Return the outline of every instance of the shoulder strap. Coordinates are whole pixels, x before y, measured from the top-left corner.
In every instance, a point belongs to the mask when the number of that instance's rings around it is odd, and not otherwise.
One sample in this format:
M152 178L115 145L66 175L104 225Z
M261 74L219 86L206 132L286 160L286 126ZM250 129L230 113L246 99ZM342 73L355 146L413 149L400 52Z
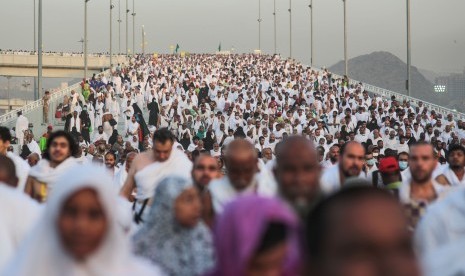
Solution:
M134 222L137 224L139 224L143 222L142 216L145 209L149 200L150 199L145 199L143 202L142 206L139 212L134 214ZM136 202L134 202L133 209L134 210L135 210Z

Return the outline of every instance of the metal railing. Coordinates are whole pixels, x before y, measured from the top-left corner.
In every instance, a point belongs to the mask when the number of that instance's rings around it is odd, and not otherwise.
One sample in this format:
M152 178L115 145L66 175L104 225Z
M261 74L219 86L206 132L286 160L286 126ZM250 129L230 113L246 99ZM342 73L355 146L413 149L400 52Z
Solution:
M397 100L401 102L405 100L410 102L414 106L418 106L418 102L423 102L423 106L427 108L430 111L434 110L437 113L443 114L443 116L448 114L452 114L456 120L465 120L465 114L457 111L440 106L436 104L430 103L426 101L408 96L400 93L392 91L372 85L355 80L349 79L349 84L353 85L357 85L361 83L366 91L378 95L382 96L384 98L389 99L394 95ZM342 79L344 77L336 74L332 74L333 79Z
M43 100L42 99L35 101L16 109L9 112L0 116L0 126L6 126L11 124L16 121L18 111L22 111L23 115L29 114L35 111L39 111L42 112L43 104ZM73 90L81 95L81 83L77 83L73 85L55 92L50 93L49 112L52 111L53 115L58 101L62 101L65 95L69 95L72 90ZM101 76L110 77L109 69L99 74Z

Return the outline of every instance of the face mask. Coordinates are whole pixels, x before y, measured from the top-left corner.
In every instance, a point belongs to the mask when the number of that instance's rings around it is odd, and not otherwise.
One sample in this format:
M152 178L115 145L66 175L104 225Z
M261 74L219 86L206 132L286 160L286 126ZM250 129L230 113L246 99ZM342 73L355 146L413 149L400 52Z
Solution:
M400 170L405 170L408 166L408 162L406 161L399 161L399 166Z
M366 160L366 164L369 166L373 166L375 163L375 161L373 157L372 159L370 159Z

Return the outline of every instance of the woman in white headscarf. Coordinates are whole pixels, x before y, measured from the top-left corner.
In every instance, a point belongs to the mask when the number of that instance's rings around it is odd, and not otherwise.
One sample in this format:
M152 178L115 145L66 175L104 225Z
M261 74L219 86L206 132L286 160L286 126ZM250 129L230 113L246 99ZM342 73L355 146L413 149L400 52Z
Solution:
M86 275L162 275L159 269L139 259L131 254L129 242L119 221L118 214L115 207L118 203L116 196L111 187L111 179L104 169L94 166L77 166L71 169L58 180L58 184L51 194L44 211L44 215L25 241L21 246L17 254L7 266L2 275L15 276L45 275L49 276Z
M169 275L184 276L202 275L210 270L214 264L212 235L204 223L200 221L201 208L200 197L197 190L190 181L180 177L171 176L166 178L161 181L156 190L154 198L154 202L150 211L149 219L145 223L138 233L134 236L135 250L136 254L147 258L157 264Z

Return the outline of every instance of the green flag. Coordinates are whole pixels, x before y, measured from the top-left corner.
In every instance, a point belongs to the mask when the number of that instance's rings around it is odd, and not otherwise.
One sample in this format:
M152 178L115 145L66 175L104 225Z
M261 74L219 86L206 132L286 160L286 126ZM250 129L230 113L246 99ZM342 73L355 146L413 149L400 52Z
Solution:
M180 48L179 44L177 44L175 49L175 53L178 53L178 51Z
M221 41L218 47L218 51L221 52Z

